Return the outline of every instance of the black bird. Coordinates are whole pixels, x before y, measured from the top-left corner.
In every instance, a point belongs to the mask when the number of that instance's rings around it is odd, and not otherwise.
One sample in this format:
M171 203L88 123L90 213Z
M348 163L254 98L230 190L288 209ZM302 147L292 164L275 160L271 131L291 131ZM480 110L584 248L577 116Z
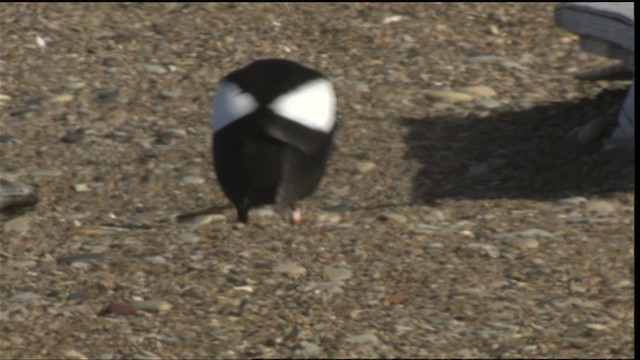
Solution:
M275 204L277 208L291 206L291 222L297 224L302 221L296 202L312 193L317 187L324 172L333 141L335 129L335 97L333 87L329 80L317 71L292 61L283 59L262 59L254 62L225 76L221 81L214 97L212 118L214 167L220 186L237 210L238 221L247 223L249 208L266 204Z

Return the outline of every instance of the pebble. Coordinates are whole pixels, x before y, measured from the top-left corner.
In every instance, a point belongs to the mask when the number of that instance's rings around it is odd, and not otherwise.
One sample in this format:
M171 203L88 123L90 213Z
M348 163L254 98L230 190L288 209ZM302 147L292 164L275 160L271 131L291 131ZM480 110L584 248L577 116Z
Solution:
M179 89L165 89L160 92L161 97L167 99L172 99L180 97L182 95L182 91Z
M262 206L260 207L254 208L250 210L249 215L249 216L253 218L260 217L271 217L275 215L276 215L276 213L273 208L272 206Z
M63 171L56 169L44 169L40 170L35 170L30 173L32 177L57 177L63 175Z
M208 215L204 215L196 216L193 220L193 224L196 226L201 226L214 222L214 223L221 222L225 222L227 217L221 214L210 214Z
M586 300L576 297L571 297L556 305L560 306L558 307L575 306L580 308L591 309L598 309L602 308L602 304L597 301Z
M567 220L567 224L573 225L580 224L590 224L605 223L609 223L614 221L614 219L610 218L574 218L576 219L571 219Z
M549 238L554 237L554 235L544 230L539 229L535 228L531 228L525 230L513 232L508 232L492 235L491 239L505 240L517 238L521 237L536 238Z
M474 96L466 93L449 90L430 90L426 91L426 96L436 99L456 102L457 101L470 101L474 99Z
M63 354L65 359L76 360L87 360L88 358L83 354L77 351L78 350L66 350Z
M275 272L288 274L286 275L296 278L305 275L307 271L304 267L294 262L287 262L276 265L273 270Z
M370 344L375 345L379 343L379 339L378 338L375 334L369 333L364 333L366 334L357 335L346 338L346 342L354 344L364 345L365 344Z
M588 202L587 198L580 196L574 196L576 197L571 197L559 199L558 202L562 204L575 205L577 205Z
M14 143L18 144L23 143L19 140L14 136L6 134L0 134L0 144L5 143Z
M161 300L149 300L145 301L135 301L131 303L132 306L140 310L152 312L164 312L169 310L173 307L171 304L165 301Z
M587 325L585 326L589 329L597 331L601 331L605 330L609 328L609 326L602 324L594 323L585 324Z
M500 101L492 99L482 99L478 101L478 105L486 109L493 110L491 109L496 109L502 106L502 104Z
M494 246L489 244L477 243L472 243L467 246L467 247L473 249L479 249L485 254L492 258L497 258L500 256L500 252L498 248Z
M79 141L83 138L85 130L82 128L78 128L68 132L59 139L63 142L68 143L74 143Z
M352 272L350 269L342 268L325 268L325 273L331 281L337 282L338 281L343 281L351 278L352 276Z
M103 316L111 314L122 315L133 315L137 313L138 309L136 307L126 304L118 303L114 303L109 305L97 315Z
M413 230L415 232L421 234L428 234L433 233L441 229L441 227L423 223L420 223L416 224Z
M180 179L180 183L185 184L192 184L197 185L205 183L205 179L204 177L196 176L185 176Z
M612 288L617 289L633 287L633 282L629 280L622 280L612 285Z
M56 258L56 262L59 264L64 264L71 265L78 262L99 261L105 261L106 257L104 254L96 253L88 253L84 254L62 257Z
M15 269L26 269L31 268L37 265L37 262L34 260L14 260L16 261L11 261L7 263L7 266L11 267Z
M496 91L492 88L488 86L478 85L476 86L469 86L458 88L455 90L471 95L481 97L489 97L497 95Z
M466 62L470 63L474 63L489 64L498 62L503 60L503 58L493 55L474 55L476 56L471 56L466 59Z
M145 257L145 260L153 264L159 265L163 265L167 263L167 261L164 257L160 256L147 256L149 257Z
M517 248L525 250L528 249L534 249L538 247L539 246L539 242L537 240L529 238L508 238L510 239L505 239L503 240L506 244L514 247Z
M4 223L3 228L4 232L12 232L16 233L20 235L24 234L28 231L30 227L31 215L25 215L18 217L14 218Z
M194 244L200 241L201 237L193 233L182 233L177 236L177 239L181 241L190 243Z
M335 225L341 222L341 217L339 214L333 213L322 213L317 216L317 220L316 221L318 225Z
M82 184L77 184L73 185L73 187L74 191L79 192L90 192L91 190L89 186L87 184L81 183Z
M339 281L326 281L328 282L314 283L309 284L310 287L313 291L318 292L322 292L337 293L342 292L341 286L343 285L343 282Z
M375 163L367 161L360 161L355 163L354 168L355 166L356 171L362 174L368 173L374 170L377 166Z
M443 212L439 210L436 210L431 212L423 217L423 220L429 222L441 222L445 220L445 216Z
M149 64L150 65L145 65L144 68L145 72L152 74L164 74L167 72L167 68L161 65Z
M588 290L588 288L579 284L580 283L575 282L572 282L569 284L569 288L572 293L586 293Z
M384 213L379 216L378 219L384 221L392 221L403 224L408 222L408 218L403 215L397 213L393 213L387 212L389 213Z
M37 300L38 300L42 297L40 295L30 292L27 292L23 293L17 294L7 299L9 303L10 302L18 302L22 303L25 302L29 302Z
M604 201L589 201L586 206L586 210L588 213L602 215L607 215L612 213L615 211L615 207L611 203Z
M300 342L300 354L305 358L315 358L319 356L323 351L323 348L313 343L305 341Z
M60 95L53 96L47 100L50 102L53 103L66 103L74 100L74 96L71 94L64 94Z

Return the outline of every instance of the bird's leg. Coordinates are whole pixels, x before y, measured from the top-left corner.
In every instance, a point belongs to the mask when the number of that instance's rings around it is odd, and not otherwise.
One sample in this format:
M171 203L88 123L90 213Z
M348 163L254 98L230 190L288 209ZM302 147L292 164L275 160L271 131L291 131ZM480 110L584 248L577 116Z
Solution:
M237 216L238 222L240 222L246 224L248 223L248 209L246 208L238 208L237 211Z
M300 208L294 203L291 204L290 220L292 225L297 225L301 224L302 221L301 212Z

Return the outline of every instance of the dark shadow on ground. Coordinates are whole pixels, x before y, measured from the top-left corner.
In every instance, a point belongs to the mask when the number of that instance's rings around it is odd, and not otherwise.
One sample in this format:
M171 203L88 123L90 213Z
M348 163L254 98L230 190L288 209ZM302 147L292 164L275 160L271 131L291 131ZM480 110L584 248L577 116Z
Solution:
M423 165L413 182L413 197L416 202L430 203L445 198L490 199L495 198L526 198L544 200L572 196L584 196L601 194L635 188L635 166L633 157L620 151L602 152L602 141L598 140L586 145L580 145L568 134L576 127L598 117L607 116L613 125L626 90L605 90L595 98L586 98L576 103L555 103L517 112L505 112L482 118L474 117L458 119L442 118L404 119L403 123L408 129L406 140L410 149L408 156L417 160Z

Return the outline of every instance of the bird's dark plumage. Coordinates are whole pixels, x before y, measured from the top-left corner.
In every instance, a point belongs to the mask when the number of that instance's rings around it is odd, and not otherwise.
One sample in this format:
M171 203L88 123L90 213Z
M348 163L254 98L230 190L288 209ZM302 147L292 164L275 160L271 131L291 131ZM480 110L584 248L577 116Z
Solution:
M317 187L323 174L332 144L335 121L335 100L332 85L321 73L291 61L280 59L268 59L257 61L228 75L222 80L215 97L212 121L214 165L218 180L225 194L237 209L238 221L247 222L249 209L256 206L274 203L279 206L295 206L296 201L310 195Z

